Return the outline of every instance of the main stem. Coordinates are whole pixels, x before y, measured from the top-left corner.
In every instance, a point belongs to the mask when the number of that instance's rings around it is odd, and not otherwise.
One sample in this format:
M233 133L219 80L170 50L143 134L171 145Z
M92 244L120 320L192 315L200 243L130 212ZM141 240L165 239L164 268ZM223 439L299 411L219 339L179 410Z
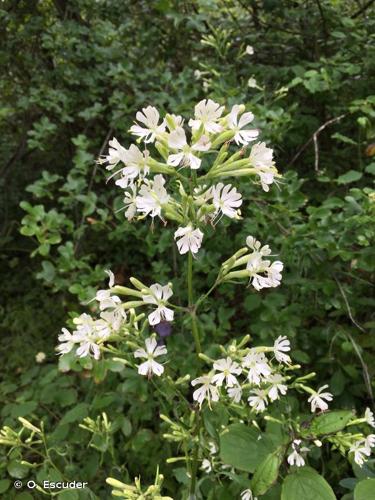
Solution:
M188 297L188 302L190 313L191 318L192 332L194 338L195 344L195 348L198 356L201 351L201 347L198 329L195 306L193 299L193 282L192 284L193 276L193 257L190 251L188 254L188 270L187 275Z

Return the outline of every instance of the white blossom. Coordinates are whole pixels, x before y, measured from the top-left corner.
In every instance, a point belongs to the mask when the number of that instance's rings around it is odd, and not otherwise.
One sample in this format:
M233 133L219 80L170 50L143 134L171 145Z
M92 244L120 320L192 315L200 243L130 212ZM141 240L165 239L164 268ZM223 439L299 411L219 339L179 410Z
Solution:
M43 363L44 362L46 358L46 354L43 352L38 352L35 356L35 361L39 364Z
M262 247L260 242L252 236L248 236L246 239L246 243L253 251L250 255L246 267L249 272L251 285L257 290L264 288L275 287L279 285L282 278L281 272L283 268L283 263L280 261L276 261L271 264L271 261L267 260L263 260L263 257L270 255L271 251L268 245Z
M365 446L369 447L370 449L374 447L375 445L375 434L371 434L367 436L366 436L364 440L365 444Z
M266 409L267 403L267 393L265 390L259 389L255 389L250 393L255 395L250 395L248 398L249 405L257 412L262 412Z
M250 77L248 80L248 87L251 88L259 88L256 80L254 77Z
M139 193L136 197L136 206L138 211L146 215L150 215L153 219L156 216L161 216L162 206L168 204L170 198L165 188L164 189L165 179L160 173L154 177L153 181L145 180L145 183L140 187Z
M204 375L195 379L191 382L192 386L200 385L202 386L195 390L193 394L193 399L199 403L199 406L201 406L204 400L207 399L209 405L211 401L215 402L219 400L219 394L216 386L212 382L212 375L208 374L209 375Z
M367 446L364 440L359 440L352 445L349 450L349 453L353 453L354 455L354 461L361 467L367 459L371 454L371 448Z
M150 106L141 109L143 111L138 111L136 115L136 120L144 125L144 128L137 123L130 128L130 132L139 137L143 139L145 143L152 143L161 133L165 131L165 124L164 120L159 126L159 118L160 116L158 111L155 107Z
M262 353L257 353L256 351L250 350L248 354L244 357L242 363L243 367L248 368L249 370L247 375L249 382L256 385L260 385L263 377L267 378L271 373L271 369L268 364L266 356Z
M213 186L211 191L213 199L213 203L217 213L221 212L225 215L231 218L238 218L238 207L240 207L242 203L242 197L235 187L232 188L232 184L225 185L222 183L218 183L217 185Z
M142 298L145 303L156 305L157 307L148 317L150 325L155 325L159 323L164 320L167 321L173 321L174 316L174 312L169 308L165 305L169 299L173 294L171 287L169 284L163 286L156 283L151 285L149 289L152 294L142 295Z
M241 499L242 500L257 500L257 497L254 497L252 491L249 489L245 489L247 490L242 491L240 495Z
M306 447L300 447L301 441L302 440L297 439L293 441L292 446L293 451L292 452L287 458L288 463L293 466L294 464L298 467L304 466L305 465L305 461L303 457L300 453L303 452L307 452L310 450Z
M142 152L136 145L132 144L129 149L125 151L123 161L126 166L120 170L121 174L120 179L116 180L115 184L123 188L127 188L129 184L131 185L136 178L139 177L141 178L147 176L149 172L149 168L148 164L149 160L149 155L148 151Z
M370 426L375 428L375 421L373 412L369 409L371 408L366 408L365 412L365 416L363 417L367 420L366 421Z
M268 391L268 395L271 400L273 401L277 399L279 399L280 395L285 395L287 391L287 387L286 385L282 383L284 379L283 378L279 373L273 373L275 374L271 374L267 379L267 382L271 384L271 386Z
M138 366L138 373L142 375L150 377L154 374L160 376L164 371L164 367L160 363L156 362L154 358L162 355L167 354L167 350L165 346L157 346L157 342L154 337L150 337L145 340L145 345L146 349L141 348L137 349L134 353L134 358L143 358L148 360Z
M199 228L195 229L190 225L184 227L179 227L174 234L174 239L179 238L177 242L177 246L180 254L184 254L189 251L193 254L197 253L201 246L203 237L203 232Z
M125 212L124 214L128 221L131 221L134 217L136 215L137 209L136 201L137 193L136 186L132 185L129 190L125 192L125 196L123 201L124 203Z
M62 328L63 333L58 336L58 341L59 339L60 345L55 349L57 350L59 354L66 354L70 352L74 348L77 341L76 337L70 332L66 328Z
M126 153L126 150L119 142L114 136L113 139L109 141L109 146L108 155L104 156L98 160L98 163L109 163L106 167L107 171L113 169L120 161L124 162L125 157Z
M291 358L286 354L285 353L290 351L291 350L290 343L289 339L285 336L280 336L275 340L273 348L276 360L280 363L287 363L285 364L291 363Z
M264 142L261 142L256 144L252 147L251 152L249 157L251 165L259 176L260 180L263 190L267 192L269 191L269 187L274 181L275 174L277 174L277 171L274 165L273 156L273 149L267 148Z
M212 471L212 466L211 462L207 459L203 459L201 466L201 470L208 474L209 473Z
M245 50L246 54L251 55L255 54L254 53L254 48L252 46L248 45L247 45Z
M206 100L204 99L198 103L195 107L195 119L189 119L189 126L194 130L198 130L202 125L205 132L215 134L221 132L223 128L217 122L220 118L224 110L224 106L221 106L210 99Z
M220 359L214 362L213 366L214 370L218 371L220 373L215 374L212 379L212 382L221 387L225 379L226 387L232 387L237 385L237 381L236 376L241 374L242 370L238 363L232 361L230 357Z
M250 129L242 130L244 127L253 121L254 117L253 113L249 112L243 113L239 119L239 115L242 111L242 106L238 105L234 105L232 109L227 118L228 129L235 131L234 140L237 145L246 145L257 138L260 132L256 129Z
M236 385L232 387L229 387L227 390L228 395L235 403L239 403L242 397L242 389L240 385Z
M322 411L326 411L328 409L328 405L325 401L332 401L333 397L332 393L326 392L321 392L329 386L325 385L320 388L319 388L317 392L309 397L308 402L311 403L311 410L313 413L318 409Z
M181 151L177 153L169 155L167 163L172 166L177 166L181 164L195 170L199 168L201 164L201 159L193 153L196 152L209 151L210 145L209 139L203 135L196 143L191 146L188 145L185 132L183 128L179 127L171 132L169 136L168 143L170 148Z

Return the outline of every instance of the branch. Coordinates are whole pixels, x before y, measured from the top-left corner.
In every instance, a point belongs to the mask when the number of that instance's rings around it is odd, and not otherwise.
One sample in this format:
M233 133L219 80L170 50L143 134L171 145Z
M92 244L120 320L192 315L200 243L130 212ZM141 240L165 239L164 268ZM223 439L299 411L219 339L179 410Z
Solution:
M353 19L357 17L363 13L368 8L374 3L375 3L375 0L369 0L366 4L350 17Z

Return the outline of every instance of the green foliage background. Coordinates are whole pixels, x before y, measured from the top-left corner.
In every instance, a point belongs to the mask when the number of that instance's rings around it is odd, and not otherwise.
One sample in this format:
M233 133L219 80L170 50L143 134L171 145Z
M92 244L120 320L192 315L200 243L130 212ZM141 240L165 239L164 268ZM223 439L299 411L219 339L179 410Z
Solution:
M269 342L281 334L291 338L295 360L317 374L318 383L329 383L337 407L362 410L373 405L374 343L375 197L373 188L375 171L374 104L374 2L342 0L275 1L197 0L122 1L118 0L20 0L0 3L1 67L0 108L0 250L1 300L0 304L1 400L0 417L4 424L14 425L18 416L43 418L53 444L63 447L72 456L65 475L89 480L91 492L81 498L108 498L105 478L112 474L125 479L140 474L146 483L152 480L157 462L163 470L167 494L174 494L185 480L181 468L163 463L174 451L161 438L162 431L151 389L133 371L118 371L118 366L103 366L94 373L82 371L59 375L54 349L58 332L70 311L82 311L80 303L90 299L104 280L106 267L115 271L118 282L126 283L133 274L148 282L173 280L175 291L183 286L183 259L169 251L173 230L156 225L152 232L146 224L129 224L117 210L122 201L114 185L105 183L104 169L94 163L114 135L126 146L131 139L127 131L138 109L149 104L177 114L189 114L197 101L208 96L224 104L244 103L254 113L263 139L275 149L276 163L284 177L282 185L264 196L250 184L244 191L243 222L213 230L196 262L202 291L214 280L215 267L251 234L278 250L285 267L282 287L256 294L227 285L214 295L201 318L206 343L220 344L245 333L262 342ZM353 498L347 478L375 477L375 472L352 471L323 450L315 462L339 497ZM84 416L97 416L104 410L116 424L109 440L92 444L88 433L76 425ZM0 494L12 499L9 477L27 477L13 466L17 457L0 456ZM190 353L193 348L188 330L181 323L173 334L174 349ZM225 483L208 498L232 499L233 491ZM48 354L44 365L34 363L38 350ZM51 474L47 463L39 471L40 476ZM246 45L254 46L254 56L245 55ZM248 78L256 78L257 88L248 87ZM195 365L189 354L180 362Z

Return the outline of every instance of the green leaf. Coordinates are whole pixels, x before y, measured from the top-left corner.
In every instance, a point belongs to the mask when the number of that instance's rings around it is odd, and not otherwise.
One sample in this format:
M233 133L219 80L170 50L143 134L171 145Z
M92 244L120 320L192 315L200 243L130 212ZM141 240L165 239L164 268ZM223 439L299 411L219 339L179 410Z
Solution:
M348 172L338 177L337 182L339 184L346 184L351 183L357 181L361 178L363 174L361 172L353 170L349 170Z
M29 468L26 465L22 464L17 460L11 460L7 467L7 470L10 476L14 478L21 479L26 478L29 472Z
M3 493L8 490L11 483L11 481L7 479L2 479L4 480L0 480L0 494Z
M63 425L77 421L87 417L88 413L88 404L86 403L80 403L75 407L67 412L61 420L59 425Z
M353 413L349 410L340 410L321 414L313 419L309 430L314 434L318 435L334 433L343 429L351 419L353 417Z
M356 486L354 490L354 500L375 500L375 479L366 479L364 480L359 482Z
M321 476L313 469L309 467L302 467L286 477L283 482L282 489L281 500L330 500L335 500L336 498L334 493L331 487L322 476Z
M30 402L21 403L14 406L11 414L13 418L23 417L30 414L37 408L38 404L34 401L28 401Z
M278 477L279 468L282 460L284 449L280 448L273 453L268 455L259 465L256 470L252 479L252 483L251 489L254 495L262 495L266 493L269 489L276 481Z
M372 163L366 166L365 171L370 174L375 175L375 162Z
M274 451L271 441L263 434L256 429L240 423L231 425L220 435L220 456L223 462L244 471L253 472L266 457L270 453Z

